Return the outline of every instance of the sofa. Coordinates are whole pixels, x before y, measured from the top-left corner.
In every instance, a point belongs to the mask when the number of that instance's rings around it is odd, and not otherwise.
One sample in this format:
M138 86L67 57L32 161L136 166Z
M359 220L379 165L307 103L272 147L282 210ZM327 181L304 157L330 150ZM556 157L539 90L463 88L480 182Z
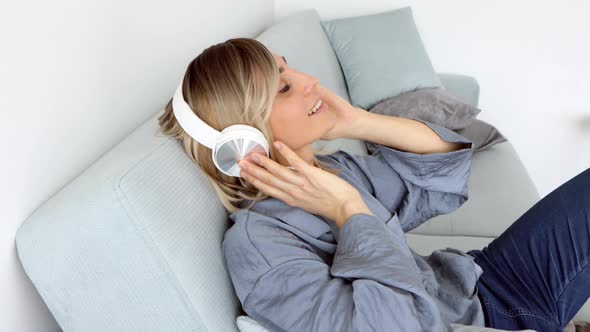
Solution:
M230 225L227 214L204 175L189 159L178 142L159 133L157 118L162 112L157 112L34 211L22 224L16 234L17 253L24 269L63 331L237 331L236 317L244 315L227 273L221 251L224 234ZM474 154L469 182L469 200L454 212L435 217L406 234L410 247L420 254L428 254L435 249L450 247L465 250L484 247L541 198L510 140ZM283 38L300 21L296 18L288 18L259 35L257 39L277 53L285 55L291 66L317 77L322 84L349 101L343 74L337 70L338 61L332 51L309 59L293 41ZM478 105L479 85L475 77L454 73L438 73L440 79L446 89L467 103ZM366 142L350 139L339 139L332 141L316 141L313 147L320 153L330 153L341 149L354 154L367 154ZM326 43L326 39L310 26L305 26L300 34L307 34L310 43ZM320 20L315 11L307 11L306 19ZM590 317L590 311L585 307L576 318Z

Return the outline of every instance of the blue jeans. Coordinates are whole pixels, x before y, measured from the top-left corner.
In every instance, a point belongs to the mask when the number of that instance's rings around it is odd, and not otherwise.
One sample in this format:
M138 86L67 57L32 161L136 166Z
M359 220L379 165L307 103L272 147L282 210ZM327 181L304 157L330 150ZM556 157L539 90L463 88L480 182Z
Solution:
M479 297L483 307L486 327L490 327L509 330L530 328L539 331L562 331L590 296L590 168L572 178L544 197L529 209L498 237L481 250L471 250L466 253L474 257L477 264L482 268L483 272L476 284Z

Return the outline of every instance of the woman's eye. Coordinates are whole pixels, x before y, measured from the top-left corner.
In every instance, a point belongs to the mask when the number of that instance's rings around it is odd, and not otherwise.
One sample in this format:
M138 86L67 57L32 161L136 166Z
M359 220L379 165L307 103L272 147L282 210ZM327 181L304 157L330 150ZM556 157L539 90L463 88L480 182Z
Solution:
M289 86L287 83L284 88L279 91L281 93L283 93L289 90Z

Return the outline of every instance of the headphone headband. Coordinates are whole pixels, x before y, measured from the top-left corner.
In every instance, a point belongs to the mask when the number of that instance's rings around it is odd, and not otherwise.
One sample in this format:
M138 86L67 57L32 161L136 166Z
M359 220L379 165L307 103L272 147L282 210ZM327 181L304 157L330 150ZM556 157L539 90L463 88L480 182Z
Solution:
M175 93L173 100L173 111L176 118L181 126L189 135L202 144L213 150L214 150L216 142L221 133L210 126L203 121L197 116L194 113L185 100L182 91L183 81L182 79Z

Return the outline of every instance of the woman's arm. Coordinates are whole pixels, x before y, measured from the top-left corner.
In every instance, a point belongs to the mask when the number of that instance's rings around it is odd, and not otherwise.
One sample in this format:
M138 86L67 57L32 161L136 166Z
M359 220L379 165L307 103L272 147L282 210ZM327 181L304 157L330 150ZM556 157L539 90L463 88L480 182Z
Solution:
M424 124L418 121L412 119L378 114L369 112L362 109L358 108L352 125L348 126L344 135L347 138L358 139L384 145L398 150L420 154L441 153L449 152L471 147L471 143L460 143L446 142L439 137L434 131Z
M362 182L370 194L377 199L390 211L399 215L400 221L405 232L417 227L435 216L452 212L462 205L468 198L468 183L471 165L471 159L474 149L470 140L447 128L419 119L409 119L380 115L370 113L357 118L356 114L341 131L349 137L360 138L375 146L370 155L353 155L341 150L329 156L330 159L350 170L352 176ZM414 122L427 127L428 131L413 124L407 125ZM445 146L455 146L454 150L445 149ZM357 114L368 113L361 109Z

